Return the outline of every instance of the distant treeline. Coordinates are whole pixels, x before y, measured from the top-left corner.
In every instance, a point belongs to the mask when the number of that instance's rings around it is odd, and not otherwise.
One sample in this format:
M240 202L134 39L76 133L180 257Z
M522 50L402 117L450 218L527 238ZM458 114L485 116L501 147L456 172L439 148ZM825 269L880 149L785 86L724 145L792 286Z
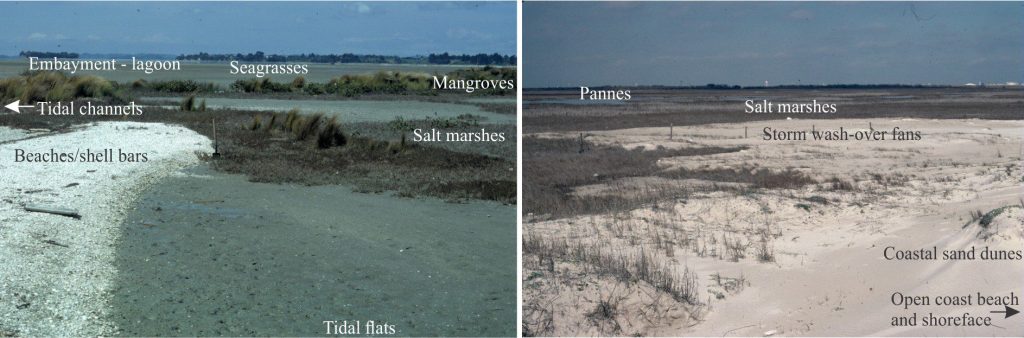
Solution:
M48 58L53 58L76 59L80 58L78 53L60 52L50 52L28 51L20 51L19 56L27 58L29 57Z
M957 87L952 85L935 85L913 84L837 84L815 85L778 85L766 87L764 86L747 86L720 84L709 84L701 86L675 86L653 85L627 86L592 86L588 88L595 89L628 88L649 89L696 89L705 90L709 89L718 90L764 89L873 89L896 88L940 88ZM579 87L532 87L524 89L535 90L579 90Z
M708 84L704 86L692 86L687 88L700 89L745 89L768 88L793 89L812 89L825 88L848 89L864 89L887 88L921 88L944 87L948 87L948 85L933 85L911 84L839 84L799 85L778 85L769 87L761 86L746 86L719 84Z
M318 54L314 53L285 55L275 54L266 54L261 51L245 54L211 54L203 52L196 54L182 54L177 56L158 54L83 54L63 52L20 51L19 57L27 57L77 59L81 57L92 58L126 58L135 57L148 60L168 59L204 61L230 61L234 60L249 62L296 62L327 63L331 64L342 63L410 64L470 65L482 65L513 66L517 64L517 57L513 55L491 54L453 54L445 53L420 56L403 57L391 55L359 54L348 53L340 54Z
M185 54L177 56L176 60L228 61L233 60L251 62L301 62L324 63L370 63L393 64L461 64L484 65L516 65L516 56L496 54L479 54L471 55L467 54L457 55L446 53L423 56L403 57L390 55L358 54L347 53L341 54L293 54L289 55L269 54L258 51L254 53L242 54L210 54L205 52L196 54Z

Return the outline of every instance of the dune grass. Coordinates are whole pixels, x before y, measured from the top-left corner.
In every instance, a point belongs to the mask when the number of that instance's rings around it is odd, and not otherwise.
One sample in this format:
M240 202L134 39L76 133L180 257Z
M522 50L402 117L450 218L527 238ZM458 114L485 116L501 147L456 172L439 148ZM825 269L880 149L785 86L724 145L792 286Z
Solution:
M687 267L678 272L673 265L659 260L653 255L647 253L641 248L639 252L634 254L615 253L607 249L578 242L571 243L565 240L549 240L535 235L525 235L522 245L524 257L528 255L535 259L538 265L549 272L555 272L557 262L571 262L579 264L589 272L613 277L625 281L642 281L648 283L654 288L667 294L677 301L693 305L701 305L698 292L699 286L697 275Z
M0 98L4 102L12 100L20 100L22 104L31 104L42 101L68 101L80 98L104 98L116 103L127 102L128 98L126 92L115 83L103 79L95 76L68 76L61 72L45 71L27 72L18 76L0 79Z

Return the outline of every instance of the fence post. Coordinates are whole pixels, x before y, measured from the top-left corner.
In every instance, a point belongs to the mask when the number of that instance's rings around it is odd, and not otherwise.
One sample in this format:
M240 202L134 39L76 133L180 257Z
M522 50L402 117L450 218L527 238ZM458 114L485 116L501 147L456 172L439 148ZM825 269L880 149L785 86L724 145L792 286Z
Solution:
M583 153L584 151L584 137L582 132L581 131L579 138L579 153Z
M216 119L214 118L212 119L213 135L213 139L214 137L213 144L214 151L211 157L216 158L220 156L219 150L219 146L217 137L216 128Z

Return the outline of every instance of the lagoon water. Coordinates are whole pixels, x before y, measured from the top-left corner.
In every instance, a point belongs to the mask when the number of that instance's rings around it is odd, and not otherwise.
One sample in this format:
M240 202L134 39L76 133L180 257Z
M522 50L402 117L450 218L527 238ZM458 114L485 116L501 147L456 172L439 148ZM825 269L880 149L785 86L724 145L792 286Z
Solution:
M490 123L516 123L515 116L511 114L500 114L483 110L474 105L406 100L379 101L375 100L298 100L264 99L214 98L197 98L197 100L205 99L209 108L230 108L246 110L271 111L283 112L296 108L303 113L323 112L336 115L342 122L367 122L390 121L398 117L406 119L441 118L454 118L463 114L471 114L481 118L481 122ZM167 101L169 98L149 97L143 97L143 101Z

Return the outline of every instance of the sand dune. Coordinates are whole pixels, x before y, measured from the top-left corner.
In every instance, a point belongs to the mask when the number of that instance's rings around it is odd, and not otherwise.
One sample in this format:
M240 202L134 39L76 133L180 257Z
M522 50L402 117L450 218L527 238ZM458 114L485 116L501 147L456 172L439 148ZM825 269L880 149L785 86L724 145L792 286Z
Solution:
M794 120L675 127L670 141L668 128L644 128L594 132L586 137L591 142L628 148L742 146L745 150L711 155L662 158L657 164L666 171L675 170L798 171L819 183L780 189L706 189L708 182L633 178L576 189L577 194L625 194L653 187L683 188L705 186L682 198L623 212L526 223L524 235L564 241L629 257L650 256L653 264L663 264L680 277L682 271L692 271L699 285L693 304L661 296L648 282L587 275L585 263L559 262L551 272L524 256L524 321L535 330L556 335L601 335L716 336L805 335L1022 336L1021 318L989 313L1002 306L918 306L905 309L890 302L894 292L910 295L1020 295L1024 272L1020 260L928 261L892 261L883 257L884 248L917 249L937 247L938 251L960 249L1020 250L1024 245L1024 193L1020 188L1023 121L884 119ZM921 141L766 141L760 138L763 127L790 130L844 129L858 131L903 129L922 132ZM991 316L991 326L953 327L892 327L891 318L916 313L920 317L931 313L935 316ZM541 137L575 137L574 133L545 133ZM986 214L995 214L984 226L977 217ZM594 310L610 304L610 314Z

